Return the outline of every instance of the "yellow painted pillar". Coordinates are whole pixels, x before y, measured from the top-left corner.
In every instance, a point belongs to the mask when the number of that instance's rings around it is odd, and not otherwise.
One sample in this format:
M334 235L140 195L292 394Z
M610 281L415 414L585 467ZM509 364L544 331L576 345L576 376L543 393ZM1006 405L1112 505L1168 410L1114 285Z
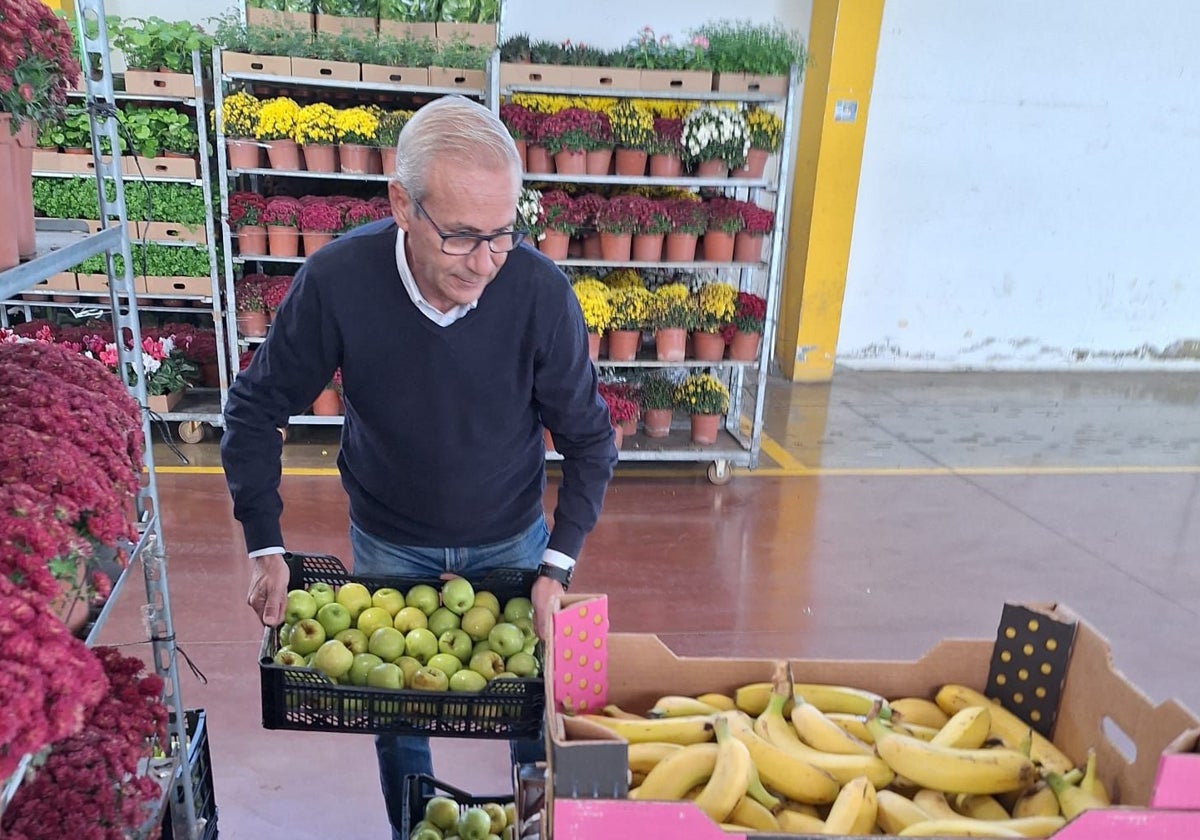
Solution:
M869 103L874 74L884 0L814 0L808 46L811 62L806 70L785 267L785 277L775 349L783 374L797 382L828 382L832 377L842 310Z
M47 5L51 9L69 19L73 19L75 14L75 4L74 0L42 0L43 4Z

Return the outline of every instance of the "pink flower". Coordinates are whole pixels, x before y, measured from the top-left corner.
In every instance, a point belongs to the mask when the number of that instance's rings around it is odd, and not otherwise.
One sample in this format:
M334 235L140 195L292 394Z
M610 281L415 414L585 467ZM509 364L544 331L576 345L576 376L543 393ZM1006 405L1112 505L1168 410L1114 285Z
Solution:
M28 83L22 83L18 90L20 97L26 102L32 102L34 97L34 89L32 85Z

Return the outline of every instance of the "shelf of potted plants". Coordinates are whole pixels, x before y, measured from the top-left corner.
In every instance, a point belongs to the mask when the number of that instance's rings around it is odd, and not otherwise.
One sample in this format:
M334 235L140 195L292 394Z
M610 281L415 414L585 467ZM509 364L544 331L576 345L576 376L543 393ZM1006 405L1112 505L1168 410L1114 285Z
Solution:
M692 187L766 189L774 189L774 184L766 179L740 179L734 180L724 177L691 177L687 176L675 177L608 175L563 175L556 173L531 173L527 172L522 175L525 182L568 183L603 185L607 184L637 186Z

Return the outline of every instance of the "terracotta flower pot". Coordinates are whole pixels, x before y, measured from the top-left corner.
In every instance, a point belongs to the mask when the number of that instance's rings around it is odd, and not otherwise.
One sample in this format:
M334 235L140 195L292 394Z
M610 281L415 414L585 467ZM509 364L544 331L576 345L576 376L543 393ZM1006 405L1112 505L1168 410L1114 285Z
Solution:
M602 259L601 240L599 233L594 232L582 238L582 258L589 260L598 260Z
M514 144L523 170L527 170L526 153L527 144L525 140L514 140Z
M613 149L609 149L590 150L586 152L585 170L587 175L608 175L613 156Z
M17 209L16 230L18 252L20 259L31 259L36 256L37 252L33 199L33 154L36 143L36 124L31 120L26 120L16 135L9 134L13 142L11 162L13 175L13 192L4 195ZM11 132L10 125L0 126L0 131Z
M589 358L594 362L599 360L599 356L601 335L597 333L588 333Z
M716 443L722 419L722 415L706 415L692 414L690 418L692 442L701 445L711 445Z
M737 361L753 362L758 360L761 337L761 333L756 332L746 333L736 330L730 343L730 359Z
M625 432L620 425L613 427L614 435L614 446L619 451L622 447Z
M622 422L615 428L625 436L631 436L636 434L638 421L636 415Z
M695 260L698 237L694 234L673 232L666 235L665 240L664 257L666 262L691 262Z
M316 253L319 249L333 241L334 235L328 232L302 232L304 256L310 257Z
M640 177L645 174L648 156L645 151L618 147L615 152L615 158L616 174L620 176Z
M645 409L643 420L644 433L648 438L664 438L668 436L671 428L673 413L671 408L665 409Z
M297 228L270 224L267 228L268 246L269 254L274 257L295 257L299 255L299 232Z
M762 259L763 243L764 236L760 234L753 234L745 231L741 231L736 234L734 241L734 248L732 258L734 262L758 262Z
M641 330L610 330L608 334L608 358L613 361L634 361L640 347L642 334Z
M251 169L260 168L261 158L261 148L257 141L249 139L228 139L226 143L228 169Z
M267 231L265 227L260 225L242 226L236 231L236 237L239 256L262 256L267 255Z
M333 173L337 172L337 157L335 147L331 144L303 144L305 168L310 172Z
M327 388L323 390L314 401L311 407L312 413L316 416L337 416L343 414L342 401L340 394L334 389Z
M565 260L568 256L570 241L570 235L560 231L547 229L544 234L543 238L538 241L537 245L540 251L552 260Z
M553 160L545 147L539 144L527 144L526 153L526 171L531 174L550 174L554 172Z
M692 338L694 354L694 358L699 361L720 361L724 357L725 349L725 342L723 336L719 333L712 333L698 330L692 332Z
M368 173L378 175L383 174L382 157L380 149L376 147L368 147Z
M653 177L661 177L676 178L682 176L682 159L676 155L655 154L649 157L649 174Z
M265 312L251 311L237 311L236 316L236 325L239 335L246 337L264 337L268 331L268 320Z
M702 178L724 178L728 177L729 169L727 164L723 161L718 159L701 161L697 164L694 171L694 176Z
M396 161L397 151L395 147L380 148L382 173L390 176L394 174L396 167Z
M16 233L18 212L12 201L0 201L0 271L19 265L20 258ZM15 148L15 144L0 142L0 195L11 196L15 190L13 173L14 167L11 159ZM0 124L0 134L5 134L10 130L7 124Z
M687 330L680 328L660 328L655 331L656 356L658 361L675 362L683 361L686 356Z
M298 144L292 140L273 140L266 142L267 152L270 168L282 170L297 171L301 169L301 158Z
M733 258L734 240L734 235L721 231L710 230L703 236L703 260L713 262L731 262Z
M736 178L759 179L763 177L767 161L770 153L765 150L755 148L751 148L748 153L746 164L742 167L731 171L730 176Z
M569 175L587 175L586 160L586 152L580 151L565 150L553 155L555 170L558 174Z
M631 248L631 253L633 261L659 262L662 258L664 234L638 234L632 237Z
M370 170L370 159L371 147L359 144L340 144L337 149L338 157L338 165L341 172L355 174L368 174ZM307 156L307 146L306 148L306 160Z
M629 261L632 247L632 235L601 232L600 237L601 255L604 261Z

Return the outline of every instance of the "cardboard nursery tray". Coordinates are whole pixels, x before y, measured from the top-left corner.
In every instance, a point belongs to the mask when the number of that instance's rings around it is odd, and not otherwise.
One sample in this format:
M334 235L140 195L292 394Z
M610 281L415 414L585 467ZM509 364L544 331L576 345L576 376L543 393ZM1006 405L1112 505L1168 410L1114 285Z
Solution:
M336 684L316 670L276 664L272 659L279 648L277 628L265 629L259 661L263 728L356 733L379 733L489 739L540 738L545 706L545 691L542 677L492 680L478 693L420 691L413 689L394 690ZM364 584L371 592L383 587L393 587L405 592L419 583L440 587L441 581L415 577L352 576L338 558L326 555L287 554L286 558L291 571L290 590L320 581L336 587L352 581ZM536 574L532 571L499 568L480 578L469 578L477 590L491 591L502 603L510 598L529 595Z
M400 835L406 839L411 835L414 826L422 821L427 803L436 796L445 796L454 800L460 805L460 814L470 807L492 802L503 805L514 801L514 796L510 793L492 796L474 796L467 792L427 775L406 775L402 807L402 821L400 827Z
M1054 835L1059 840L1132 840L1136 838L1200 838L1200 721L1175 699L1154 704L1113 666L1109 644L1102 635L1063 605L1005 605L996 640L945 639L915 661L793 660L791 664L795 681L846 685L870 690L887 697L932 697L941 685L954 682L985 692L1045 734L1079 766L1085 762L1088 748L1096 749L1100 778L1112 795L1114 808L1082 813ZM547 723L552 784L551 836L583 840L628 836L631 830L662 840L705 840L745 836L724 832L690 802L652 802L628 799L627 742L603 727L562 713L578 683L578 634L587 627L591 652L604 663L589 676L602 681L599 692L589 693L590 709L610 702L635 713L666 694L732 693L738 686L770 679L774 660L678 656L653 634L606 633L607 622L592 622L591 614L605 611L605 596L571 594L560 599L544 665L550 715ZM781 838L785 836L756 832L755 837Z

